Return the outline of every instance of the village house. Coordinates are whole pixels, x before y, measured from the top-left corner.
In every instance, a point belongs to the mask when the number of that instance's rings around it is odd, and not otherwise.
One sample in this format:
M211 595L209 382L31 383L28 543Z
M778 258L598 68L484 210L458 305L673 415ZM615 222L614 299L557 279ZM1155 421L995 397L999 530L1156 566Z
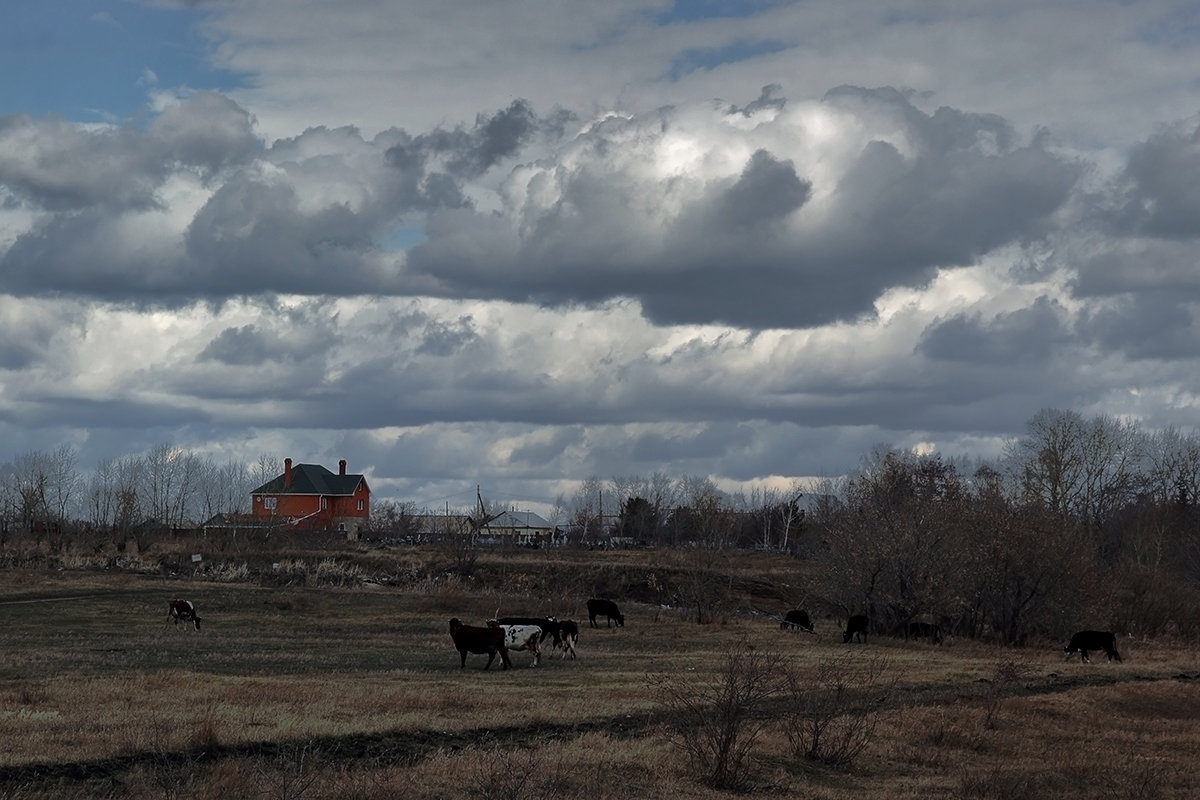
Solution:
M337 475L319 464L293 464L291 458L286 458L283 473L252 491L251 517L256 521L291 526L298 530L316 530L339 531L354 540L367 525L370 512L370 490L362 474L347 474L347 460L340 460Z

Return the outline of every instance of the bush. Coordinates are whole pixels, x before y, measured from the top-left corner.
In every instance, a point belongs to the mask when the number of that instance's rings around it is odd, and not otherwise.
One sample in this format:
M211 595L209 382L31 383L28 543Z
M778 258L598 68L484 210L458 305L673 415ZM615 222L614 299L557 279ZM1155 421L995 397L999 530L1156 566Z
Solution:
M694 674L672 674L651 679L650 684L658 693L657 702L668 714L671 741L683 750L695 772L705 776L705 783L717 789L738 789L744 786L749 774L752 746L770 721L767 714L771 702L785 686L787 671L781 656L753 649L744 638L730 649L723 669L717 673L715 681L698 683Z
M785 705L783 728L795 755L833 766L845 766L851 763L869 742L875 731L877 719L874 709L895 684L895 678L887 679L888 661L881 656L864 654L856 650L850 650L819 663L811 674L788 672L789 701Z

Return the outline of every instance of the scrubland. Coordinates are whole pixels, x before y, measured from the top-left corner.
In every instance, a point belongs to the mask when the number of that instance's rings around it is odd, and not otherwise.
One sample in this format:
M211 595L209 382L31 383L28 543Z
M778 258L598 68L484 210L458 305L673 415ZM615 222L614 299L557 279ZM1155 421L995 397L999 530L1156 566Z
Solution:
M1020 649L951 637L942 645L873 636L864 644L842 644L838 620L817 612L815 634L779 630L777 618L803 564L784 556L747 555L728 584L737 588L714 623L697 626L689 612L614 591L632 573L641 587L662 573L664 557L653 552L491 555L472 578L429 569L436 556L402 548L308 558L308 567L277 555L269 575L231 565L199 574L20 564L0 571L0 798L415 798L648 800L731 796L710 786L680 745L679 707L663 696L664 686L711 688L729 677L731 651L769 654L818 691L820 669L872 658L884 678L837 707L839 715L872 723L852 761L835 765L799 755L768 704L749 724L756 726L740 794L777 798L1195 798L1200 779L1200 658L1192 641L1121 639L1122 663L1064 661L1061 641L1035 641ZM447 631L450 616L478 623L496 614L553 614L582 621L577 661L549 656L534 670L528 653L512 653L513 669L482 670L486 657L470 655L463 671ZM624 628L588 628L584 603L593 591L617 597L628 621ZM164 623L168 598L195 601L202 619L201 631Z

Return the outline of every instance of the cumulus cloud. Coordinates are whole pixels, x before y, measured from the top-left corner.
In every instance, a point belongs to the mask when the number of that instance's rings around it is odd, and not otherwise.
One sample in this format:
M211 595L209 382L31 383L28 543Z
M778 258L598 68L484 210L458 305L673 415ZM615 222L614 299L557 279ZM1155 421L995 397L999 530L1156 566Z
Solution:
M1035 238L1072 189L1079 168L1034 142L1023 142L1001 119L943 109L927 116L895 90L837 89L819 103L789 104L771 87L742 108L716 101L628 117L607 116L583 126L563 111L541 118L522 100L496 113L478 115L475 125L414 135L393 129L367 141L354 129L318 129L259 148L252 139L249 114L221 96L202 92L162 111L144 131L126 127L94 133L20 119L9 122L10 137L21 136L46 167L30 169L10 158L11 182L43 213L2 257L7 289L30 294L65 291L114 298L222 297L277 293L339 296L432 294L565 304L631 297L659 324L718 322L751 327L809 327L871 314L875 300L891 287L923 285L940 268L961 266L1017 239ZM424 224L425 240L404 255L382 247L390 229ZM97 172L61 170L53 164L93 158L108 151ZM154 212L159 233L148 241L133 221ZM56 135L44 146L33 133L40 124ZM171 183L189 182L190 192L170 195Z

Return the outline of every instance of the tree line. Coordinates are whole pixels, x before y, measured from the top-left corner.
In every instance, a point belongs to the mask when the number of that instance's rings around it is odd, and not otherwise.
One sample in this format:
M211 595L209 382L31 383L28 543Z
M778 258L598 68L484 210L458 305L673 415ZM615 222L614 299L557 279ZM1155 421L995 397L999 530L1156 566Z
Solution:
M1061 636L1064 626L1104 626L1148 634L1200 632L1200 436L1174 429L1147 431L1132 421L1046 408L1027 420L1024 435L1011 440L1000 457L989 461L947 458L881 446L864 456L853 473L808 484L734 494L721 491L710 478L669 476L590 478L571 497L559 496L550 517L574 546L640 546L668 548L686 555L688 580L678 591L701 623L715 616L726 594L720 575L728 554L749 548L789 553L816 564L804 593L844 615L866 612L878 630L900 630L909 620L936 620L963 636L990 635L1014 644L1039 635ZM27 452L0 466L0 536L29 531L60 546L76 531L107 531L122 542L149 520L159 527L185 527L219 514L246 514L252 489L280 474L280 460L266 455L253 464L231 459L222 463L165 443L144 454L104 461L84 476L72 447ZM374 501L370 528L403 535L420 514L412 502Z

